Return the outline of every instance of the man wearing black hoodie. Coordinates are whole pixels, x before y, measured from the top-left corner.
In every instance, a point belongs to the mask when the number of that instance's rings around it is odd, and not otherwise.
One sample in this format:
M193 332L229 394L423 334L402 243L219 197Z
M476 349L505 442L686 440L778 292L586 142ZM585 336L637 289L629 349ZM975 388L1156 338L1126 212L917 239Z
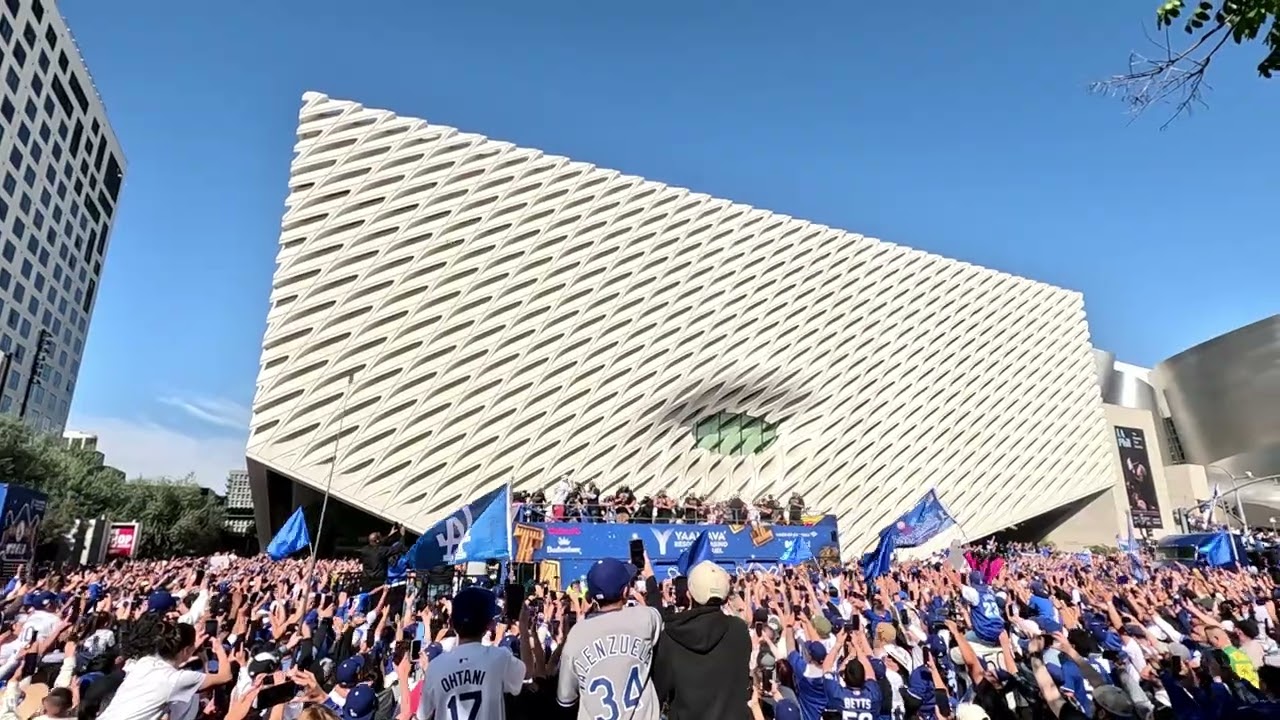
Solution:
M723 606L731 591L730 575L712 561L703 561L688 572L688 588L693 607L682 612L667 613L653 660L652 679L660 701L667 707L666 720L744 720L751 717L748 705L751 694L749 663L752 645L747 625L741 618L726 614Z

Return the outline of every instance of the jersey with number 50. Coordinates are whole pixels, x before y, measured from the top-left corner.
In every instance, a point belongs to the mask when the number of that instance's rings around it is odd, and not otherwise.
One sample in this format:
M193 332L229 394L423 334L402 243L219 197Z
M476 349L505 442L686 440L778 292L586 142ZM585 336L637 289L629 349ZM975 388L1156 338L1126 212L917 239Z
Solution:
M561 656L557 695L561 706L569 707L578 702L578 720L660 720L661 714L656 692L650 680L653 653L662 629L661 616L656 609L638 605L589 617L574 626L565 641Z
M505 695L515 695L521 692L526 671L525 665L506 648L485 646L479 643L465 643L430 662L423 684L423 690L416 716L420 720L505 720Z

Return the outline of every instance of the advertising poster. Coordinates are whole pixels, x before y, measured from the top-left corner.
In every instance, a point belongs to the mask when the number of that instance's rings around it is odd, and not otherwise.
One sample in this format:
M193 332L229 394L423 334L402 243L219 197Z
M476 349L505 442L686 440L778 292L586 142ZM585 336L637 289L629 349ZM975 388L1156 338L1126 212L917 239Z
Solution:
M1116 426L1115 430L1126 493L1134 527L1140 529L1159 529L1163 527L1154 479L1152 473L1145 435L1141 429Z
M808 540L815 558L824 564L839 564L839 544L835 516L825 516L808 525L762 525L634 524L604 523L516 523L513 529L514 563L536 563L566 583L584 577L591 564L604 557L627 558L631 539L642 539L659 577L675 577L677 559L703 531L707 532L711 551L715 561L728 569L776 571L788 543L800 539Z
M45 515L48 497L43 493L17 485L5 485L0 496L0 506L3 519L3 528L0 532L0 555L6 563L27 563L33 559L38 542L39 530Z
M108 561L118 559L133 559L137 553L140 536L140 523L112 523L108 531L105 556Z

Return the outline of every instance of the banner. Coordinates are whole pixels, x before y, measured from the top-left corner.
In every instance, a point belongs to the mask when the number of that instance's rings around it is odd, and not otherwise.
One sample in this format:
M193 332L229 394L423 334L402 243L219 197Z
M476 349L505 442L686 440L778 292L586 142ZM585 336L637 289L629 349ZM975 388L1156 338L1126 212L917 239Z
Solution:
M898 519L892 527L896 536L894 546L900 548L908 548L922 545L934 537L953 526L955 522L938 498L934 490L929 490L923 498L910 510Z
M456 565L472 561L507 560L510 554L511 523L510 486L503 485L460 508L425 531L414 544L390 570L391 575L400 575L409 570L425 570L444 565Z
M1129 506L1133 523L1136 528L1151 529L1159 529L1163 528L1160 510L1144 433L1141 429L1115 426L1116 439Z
M44 518L47 504L47 496L43 493L17 485L0 485L0 512L3 518L3 529L0 533L0 555L5 562L12 563L16 562L27 563L33 559L38 539L40 526Z
M551 561L567 583L583 576L594 561L607 557L626 560L629 556L629 542L633 539L642 539L658 576L676 577L678 559L704 532L712 560L729 569L776 571L789 545L803 539L821 564L839 564L839 544L835 516L825 516L812 525L746 525L599 523L516 523L513 531L514 561L520 563L540 563L545 569Z
M140 523L129 523L117 522L110 525L105 551L106 560L132 559L136 556L139 549L140 533Z

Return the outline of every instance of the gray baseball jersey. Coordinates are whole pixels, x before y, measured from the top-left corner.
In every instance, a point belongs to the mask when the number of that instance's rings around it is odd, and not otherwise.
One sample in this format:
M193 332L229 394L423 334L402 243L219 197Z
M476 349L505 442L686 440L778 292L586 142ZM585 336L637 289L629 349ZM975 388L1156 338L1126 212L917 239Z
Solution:
M662 629L662 620L658 610L638 605L589 617L574 625L565 641L561 656L557 693L560 704L567 707L579 701L578 720L660 720L661 711L650 676L653 653Z

